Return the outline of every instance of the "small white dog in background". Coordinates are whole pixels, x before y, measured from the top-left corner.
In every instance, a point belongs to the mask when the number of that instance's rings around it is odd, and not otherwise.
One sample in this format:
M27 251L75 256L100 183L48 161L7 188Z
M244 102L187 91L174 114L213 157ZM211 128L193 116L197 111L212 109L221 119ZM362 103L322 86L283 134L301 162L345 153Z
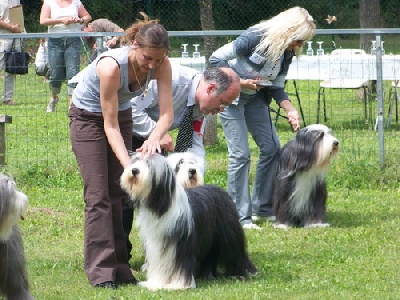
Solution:
M202 159L192 152L188 151L186 152L176 152L169 154L166 158L168 163L174 171L176 175L177 182L181 184L185 188L193 188L204 184L204 179L203 174L204 170L201 169L202 163Z
M311 227L326 227L330 224L325 223L326 203L328 194L325 180L330 162L337 155L339 148L339 142L332 132L327 126L320 124L312 124L298 131L295 137L286 144L281 150L279 155L273 195L274 211L276 218L275 228L286 228L294 226L310 228Z
M26 210L28 203L28 199L26 195L16 189L15 183L10 177L0 174L0 296L4 295L7 300L29 300L34 299L31 295L29 291L28 277L25 265L25 258L22 237L18 227L17 222L22 218Z

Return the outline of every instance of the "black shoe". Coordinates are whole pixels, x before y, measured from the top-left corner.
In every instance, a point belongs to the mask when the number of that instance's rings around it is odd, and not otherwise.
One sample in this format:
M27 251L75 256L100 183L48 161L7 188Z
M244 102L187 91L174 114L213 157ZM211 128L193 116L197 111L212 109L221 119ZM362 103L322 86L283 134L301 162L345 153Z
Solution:
M120 285L137 285L138 283L138 281L134 278L129 280L128 280L124 282L120 283Z
M115 283L112 281L105 281L107 282L103 282L95 285L94 287L97 288L109 288L115 290L117 288Z

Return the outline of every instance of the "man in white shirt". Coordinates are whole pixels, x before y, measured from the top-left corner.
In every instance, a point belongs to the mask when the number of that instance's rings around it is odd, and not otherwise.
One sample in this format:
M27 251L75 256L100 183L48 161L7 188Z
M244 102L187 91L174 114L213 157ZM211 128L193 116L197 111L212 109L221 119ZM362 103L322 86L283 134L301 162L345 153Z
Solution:
M7 34L17 33L21 33L22 29L19 24L10 23L9 14L9 9L20 4L20 0L0 0L0 33ZM14 95L16 75L5 72L4 79L4 85L2 99L2 103L6 105L13 105L14 103L12 100L13 95ZM21 39L0 39L0 71L5 67L5 52L10 51L14 41L14 47L15 51L21 51Z
M240 78L231 68L210 68L201 73L194 69L171 62L172 72L172 84L173 98L174 120L170 130L179 128L187 108L194 105L193 114L193 121L192 144L190 151L194 153L202 159L202 163L199 167L204 175L205 163L205 151L203 145L203 135L205 124L205 115L218 113L233 102L238 96L240 92ZM159 117L159 110L157 84L155 80L151 80L148 85L147 92L139 96L142 99L135 99L131 100L132 106L133 131L132 146L133 150L138 149L151 133ZM126 241L129 254L131 251L132 245L129 240L129 234L131 230L133 218L133 209L130 204L123 205L123 221ZM167 152L172 152L175 148L172 137L167 133L162 139L160 143L163 150Z

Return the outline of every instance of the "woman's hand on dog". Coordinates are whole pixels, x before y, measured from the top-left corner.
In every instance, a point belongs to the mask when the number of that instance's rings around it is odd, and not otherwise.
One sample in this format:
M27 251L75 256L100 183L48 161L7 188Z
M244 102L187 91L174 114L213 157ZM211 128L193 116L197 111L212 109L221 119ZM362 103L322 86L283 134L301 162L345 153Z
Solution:
M156 152L161 153L160 138L161 137L154 136L150 136L149 139L146 140L141 147L136 150L136 152L140 152L141 154L141 159L153 156Z
M161 153L163 153L161 151L169 152L173 152L174 150L174 143L173 139L169 133L166 133L163 138L159 140L155 139L150 140L150 139L146 140L140 148L136 149L137 152L141 152L142 154L141 158L153 156L156 152Z

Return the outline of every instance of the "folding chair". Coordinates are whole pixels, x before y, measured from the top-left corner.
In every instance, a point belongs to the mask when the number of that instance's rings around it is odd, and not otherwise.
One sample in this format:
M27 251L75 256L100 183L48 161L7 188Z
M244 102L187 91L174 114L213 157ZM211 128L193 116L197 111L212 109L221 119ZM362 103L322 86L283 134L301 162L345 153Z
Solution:
M389 101L388 112L387 125L390 126L392 114L393 112L393 105L394 107L396 124L398 121L398 105L400 94L400 80L394 80L396 81L392 81L391 86L389 92L388 103Z
M316 122L319 123L320 109L320 103L322 98L323 105L324 123L327 119L326 112L326 104L325 89L363 89L364 116L367 124L372 118L372 107L370 107L368 113L368 105L371 94L369 86L369 80L358 76L357 78L349 78L349 72L345 72L341 70L337 70L340 75L339 78L335 78L322 81L319 88L318 92L317 105L317 117ZM339 56L339 62L341 57L350 58L355 55L366 55L365 51L360 49L337 49L331 52L331 56ZM345 67L349 68L345 63Z

